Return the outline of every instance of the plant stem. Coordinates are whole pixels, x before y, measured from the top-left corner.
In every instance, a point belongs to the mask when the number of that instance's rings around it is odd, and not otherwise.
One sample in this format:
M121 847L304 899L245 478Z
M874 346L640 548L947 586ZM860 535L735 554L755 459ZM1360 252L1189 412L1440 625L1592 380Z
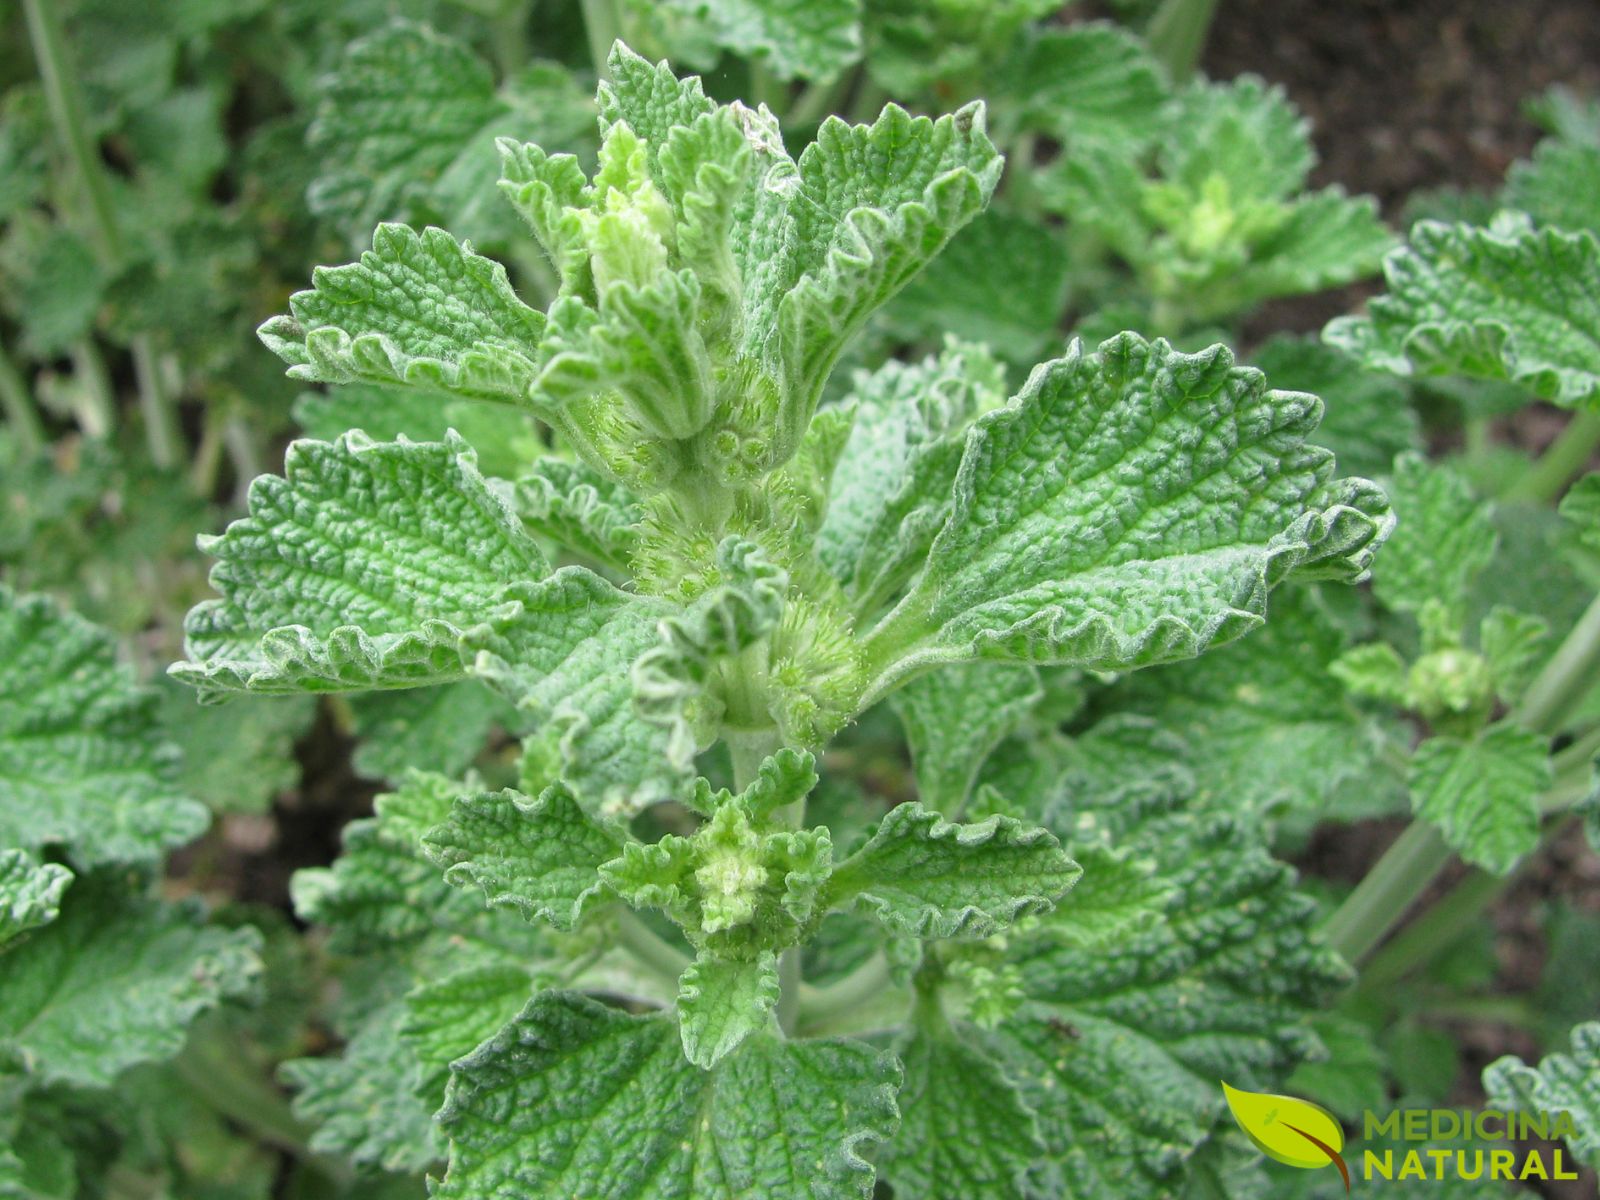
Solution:
M249 423L238 414L227 417L222 429L222 439L235 473L235 502L242 507L247 503L249 488L254 479L263 473L255 435Z
M0 345L0 406L24 456L31 458L44 448L47 438L43 424L26 381L12 362L3 345Z
M1150 20L1145 36L1151 52L1166 69L1175 85L1187 82L1198 66L1217 7L1217 0L1164 0Z
M310 1131L294 1117L282 1093L258 1073L216 1029L205 1027L195 1030L175 1065L186 1084L212 1108L259 1139L288 1153L330 1182L346 1187L351 1183L348 1171L340 1164L312 1152L309 1147Z
M617 909L617 926L621 943L639 963L656 974L676 989L679 977L690 962L687 956L658 936L631 910L623 906Z
M802 989L802 1011L806 1021L820 1021L857 1008L877 998L892 987L889 964L886 956L880 951L843 978L823 987Z
M151 460L158 469L168 470L177 466L181 458L182 436L177 422L175 409L167 394L159 361L149 334L139 334L132 340L131 347L147 444Z
M1504 499L1527 501L1543 504L1549 503L1562 494L1570 480L1583 470L1600 444L1600 412L1583 411L1575 414L1563 431L1521 478L1506 491Z
M608 60L612 46L619 36L619 24L613 0L582 0L582 9L591 58L597 77L602 80L609 79Z
M73 346L70 353L74 366L74 378L78 386L81 399L74 405L76 418L84 434L92 439L101 439L109 436L115 420L114 398L110 377L103 359L94 343L86 338Z
M1451 860L1452 851L1432 825L1420 819L1414 821L1385 852L1370 872L1322 926L1321 933L1329 945L1354 965L1365 959Z
M493 42L492 51L503 80L514 74L526 63L529 56L529 47L527 33L528 14L525 5L518 0L494 16L491 23Z
M122 247L113 200L100 157L89 136L82 95L66 54L60 23L60 6L53 0L22 0L32 47L57 135L73 161L89 200L95 233L106 261L113 262L121 257Z
M818 124L838 108L840 101L853 85L860 72L859 66L854 72L843 72L835 79L827 82L816 80L809 82L792 104L784 118L785 127L796 128Z
M1595 683L1600 664L1600 596L1597 596L1527 690L1514 716L1521 724L1537 733L1552 734L1558 732L1572 707L1584 698Z
M749 103L753 106L765 105L777 114L787 110L787 94L784 86L764 63L759 61L752 61L749 70Z

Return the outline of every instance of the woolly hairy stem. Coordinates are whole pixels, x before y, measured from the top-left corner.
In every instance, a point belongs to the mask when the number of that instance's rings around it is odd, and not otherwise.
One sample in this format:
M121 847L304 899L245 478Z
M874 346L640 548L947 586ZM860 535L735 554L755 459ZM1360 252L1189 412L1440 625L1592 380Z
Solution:
M637 915L625 907L619 907L617 914L617 925L620 943L640 964L666 981L675 989L680 975L689 964L688 957L654 933Z
M12 362L3 345L0 345L0 406L23 454L30 458L42 449L47 440L43 424L26 381Z
M1531 466L1527 472L1506 491L1505 499L1529 501L1542 504L1551 502L1563 492L1571 479L1583 470L1600 444L1600 412L1585 411L1575 414L1563 431Z
M1217 6L1217 0L1163 0L1146 28L1146 39L1153 54L1165 67L1173 83L1184 83L1193 75L1200 61Z

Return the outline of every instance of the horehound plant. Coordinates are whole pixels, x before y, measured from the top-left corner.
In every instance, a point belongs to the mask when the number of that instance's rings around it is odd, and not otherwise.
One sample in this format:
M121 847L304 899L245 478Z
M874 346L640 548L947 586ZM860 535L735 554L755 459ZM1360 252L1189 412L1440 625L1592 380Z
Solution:
M936 355L831 381L852 335L986 205L1002 170L978 103L932 121L889 105L871 126L830 119L796 160L766 106L723 105L618 44L599 94L602 146L592 178L574 157L503 140L501 187L560 281L544 312L519 300L503 268L441 230L382 225L357 264L323 269L261 337L306 382L387 385L526 410L548 433L512 480L484 476L466 440L376 442L361 432L291 446L284 475L255 481L248 515L208 542L219 597L192 611L181 677L207 696L491 686L515 706L524 737L509 787L416 773L348 832L342 859L296 878L296 904L352 962L342 1008L346 1055L287 1068L323 1146L397 1169L444 1163L442 1197L868 1196L877 1172L904 1197L962 1194L1118 1195L1137 1178L1154 1188L1218 1151L1219 1078L1259 1087L1317 1048L1303 1015L1345 978L1253 824L1203 803L1138 721L1097 730L1051 759L990 752L1089 672L1112 674L1193 657L1261 626L1279 585L1361 579L1393 522L1383 493L1310 444L1321 402L1278 390L1219 346L1191 355L1129 333L1040 364L1009 400L1001 367L958 329ZM922 798L892 807L817 771L830 741L886 699L908 729ZM1111 770L1142 739L1148 770Z

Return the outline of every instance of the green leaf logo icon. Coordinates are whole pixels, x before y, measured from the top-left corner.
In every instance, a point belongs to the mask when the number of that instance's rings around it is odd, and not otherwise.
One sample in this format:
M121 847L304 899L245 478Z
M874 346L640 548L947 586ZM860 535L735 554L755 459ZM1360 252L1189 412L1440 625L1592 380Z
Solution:
M1334 1163L1343 1178L1347 1192L1351 1189L1349 1171L1340 1153L1344 1145L1343 1129L1330 1112L1311 1102L1290 1096L1242 1091L1222 1081L1224 1093L1235 1120L1257 1148L1276 1161L1299 1168L1310 1169Z

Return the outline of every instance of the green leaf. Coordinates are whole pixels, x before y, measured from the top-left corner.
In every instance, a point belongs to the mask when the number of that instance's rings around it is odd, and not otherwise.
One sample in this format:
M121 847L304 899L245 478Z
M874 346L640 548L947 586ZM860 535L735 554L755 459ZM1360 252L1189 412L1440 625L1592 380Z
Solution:
M58 917L62 895L75 876L66 868L55 864L37 864L21 850L0 850L0 950L27 931L49 924Z
M340 1057L294 1059L283 1064L278 1073L296 1093L293 1106L296 1117L314 1126L309 1145L318 1153L345 1156L355 1162L393 1171L422 1172L442 1160L446 1153L444 1139L432 1121L432 1110L415 1095L418 1070L418 1054L400 1035L408 1014L404 1004L395 1002L372 1014L347 1042Z
M669 753L669 732L636 715L631 665L649 648L660 644L659 623L673 608L663 601L624 592L586 569L570 566L537 583L515 585L504 592L504 601L461 637L474 672L514 703L537 734L526 743L524 772L538 789L558 772L588 810L629 814L678 792L687 784L688 763Z
M1508 174L1505 198L1507 206L1527 212L1540 224L1572 231L1585 229L1600 236L1600 146L1548 139L1537 147L1531 160L1515 164Z
M1561 501L1559 509L1560 514L1576 531L1583 544L1600 553L1600 472L1590 472L1573 484Z
M998 743L1029 715L1044 695L1035 669L976 662L918 678L890 700L904 728L913 760L918 797L925 806L940 812L962 812L983 762Z
M0 1059L11 1059L36 1081L108 1088L120 1072L135 1063L162 1060L178 1053L193 1018L253 986L259 972L259 934L250 927L233 930L204 927L198 906L166 904L130 892L123 881L102 875L77 879L59 918L45 929L6 951L0 979Z
M1019 1013L988 1036L1004 1068L1021 1085L1025 1102L1036 1111L1047 1153L1029 1178L1030 1192L1082 1200L1113 1196L1129 1200L1155 1200L1177 1190L1192 1152L1211 1130L1223 1106L1220 1077L1252 1087L1269 1087L1319 1048L1304 1019L1347 981L1347 969L1309 935L1315 905L1292 890L1293 873L1268 855L1258 821L1196 811L1187 786L1173 776L1171 759L1157 758L1142 777L1131 765L1111 778L1075 769L1054 788L1051 825L1066 835L1089 817L1116 848L1149 858L1169 891L1161 918L1114 942L1085 951L1058 936L1052 920L1009 936L1008 960L1020 970L1027 999Z
M337 383L406 384L453 395L525 404L536 372L534 358L545 329L545 317L518 300L502 266L472 252L441 229L428 228L420 234L405 225L379 224L370 250L355 265L316 268L312 289L291 296L291 315L272 318L260 327L260 339L289 365L290 378Z
M1418 614L1429 601L1442 602L1458 615L1468 587L1494 556L1497 538L1489 517L1489 506L1477 501L1467 483L1447 467L1430 465L1420 454L1410 453L1396 460L1390 494L1398 522L1387 551L1374 571L1373 587L1376 595L1390 608Z
M1411 699L1406 665L1394 648L1384 641L1355 646L1327 665L1328 671L1354 695L1377 699L1398 707L1404 707Z
M191 690L165 681L161 719L165 733L181 750L179 781L185 793L205 803L214 812L266 813L279 794L295 787L301 779L301 766L295 754L294 743L306 733L317 713L314 697L256 698L233 705L200 706Z
M1162 110L1170 97L1161 70L1142 41L1129 32L1111 24L1081 23L1034 29L993 80L997 102L1003 98L1016 108L1006 116L1021 128L1046 133L1068 146L1084 141L1137 143L1150 140L1160 130Z
M162 737L155 693L136 687L130 670L118 663L115 639L42 596L18 597L0 586L0 752L0 846L30 849L62 844L75 864L86 866L118 861L151 862L167 849L198 838L209 822L204 807L183 794L176 783L176 750Z
M961 94L979 90L979 81L992 80L1024 25L1057 11L1052 0L948 0L934 5L914 0L873 0L865 6L866 67L872 79L892 95L903 97Z
M597 869L620 851L624 841L622 834L589 818L566 787L554 783L535 800L511 790L458 797L447 821L432 830L422 840L430 859L445 869L445 879L456 886L481 888L489 906L513 906L529 921L543 919L566 931L575 927L585 910L605 894Z
M1593 233L1549 228L1536 231L1512 218L1486 228L1425 221L1414 225L1407 245L1390 253L1383 266L1389 293L1370 302L1367 317L1340 318L1329 325L1324 337L1384 369L1421 376L1454 375L1514 382L1534 395L1565 407L1592 407L1600 390L1600 242Z
M1438 736L1422 743L1412 759L1408 780L1415 814L1435 824L1462 858L1496 874L1505 874L1538 843L1539 821L1538 797L1551 785L1548 739L1502 723L1469 742Z
M462 628L498 601L509 582L545 574L544 558L504 502L478 475L472 450L453 435L440 444L374 443L356 431L331 444L303 441L291 445L283 477L261 477L250 488L250 514L201 546L219 559L210 580L223 597L195 606L185 624L190 662L175 665L170 673L209 696L228 691L334 691L417 687L448 682L466 673L457 644Z
M893 597L917 566L948 510L952 484L961 453L959 431L980 413L998 405L1005 395L1003 370L983 348L948 338L941 353L910 365L892 359L874 373L857 372L852 385L857 411L847 443L833 472L826 516L817 537L820 559L858 603L858 611L869 613Z
M594 105L577 88L570 73L551 64L531 64L497 90L489 67L469 47L420 25L400 21L349 44L338 64L324 79L307 141L321 168L307 195L311 211L336 223L352 241L365 238L379 220L432 219L469 238L506 240L517 231L495 195L498 163L495 136L514 136L565 149L586 148L594 137Z
M923 938L988 937L1022 917L1048 911L1076 883L1082 872L1048 831L998 814L968 825L951 823L918 803L899 804L886 815L869 841L836 868L827 888L830 907L854 902L891 929Z
M949 516L910 595L868 636L869 702L923 666L983 658L1124 670L1194 656L1260 625L1270 589L1288 577L1360 579L1392 521L1381 492L1363 480L1334 480L1331 454L1305 444L1320 414L1315 397L1269 391L1258 371L1237 367L1224 347L1189 356L1127 333L1088 354L1076 343L1067 356L1037 368L1021 395L970 430Z
M503 963L490 963L460 970L442 979L426 982L407 995L404 1004L406 1014L399 1029L399 1038L414 1052L418 1065L418 1077L412 1091L424 1101L430 1114L443 1104L451 1063L471 1052L516 1016L530 999L530 976L522 965Z
M677 1004L684 1054L694 1065L708 1069L734 1051L745 1039L768 1028L781 991L775 954L768 949L753 960L723 959L702 954L682 973Z
M1058 235L1047 226L1006 211L990 209L955 236L937 258L883 310L879 322L895 338L912 343L946 338L949 330L960 330L963 338L990 346L998 356L1013 362L1031 362L1048 347L1058 343L1060 322L1068 299L1070 258Z
M934 121L890 105L872 126L851 126L831 117L799 158L796 175L776 168L768 175L770 200L756 205L749 239L734 244L746 286L744 346L779 383L779 426L771 454L774 461L786 460L808 424L826 380L843 347L873 311L885 303L933 259L954 234L983 210L998 178L1002 161L984 132L983 108L976 104Z
M900 1131L877 1156L881 1174L900 1194L919 1197L959 1197L963 1200L1023 1200L1022 1180L1028 1168L1045 1153L1036 1116L974 1028L930 1029L919 1025L898 1048L906 1076L898 1098L903 1115Z
M627 571L640 541L638 526L645 515L636 498L621 486L582 463L547 457L536 462L530 472L517 479L513 506L526 524L536 532L552 539L558 545L614 570Z
M1392 811L1399 801L1399 781L1385 764L1386 730L1378 720L1356 711L1345 700L1339 678L1330 671L1347 646L1346 636L1310 589L1290 588L1275 594L1266 627L1200 660L1135 673L1114 688L1108 699L1114 722L1136 713L1188 743L1183 760L1202 792L1230 810L1267 813L1281 806L1310 816L1375 814Z
M1550 1053L1534 1069L1513 1056L1506 1056L1489 1065L1484 1072L1483 1083L1492 1107L1527 1112L1567 1113L1571 1118L1576 1133L1567 1140L1574 1154L1589 1166L1600 1168L1600 1022L1589 1022L1573 1028L1571 1053Z
M1323 400L1326 412L1314 436L1317 443L1334 451L1341 470L1371 478L1389 474L1397 454L1421 448L1421 428L1404 384L1389 373L1369 370L1355 358L1314 338L1279 334L1267 340L1255 353L1253 362L1278 389L1313 393Z
M1543 618L1518 612L1505 606L1496 606L1481 620L1479 632L1479 645L1490 671L1496 694L1509 704L1517 702L1542 662L1550 627Z
M861 0L667 0L661 7L697 18L714 44L760 63L781 79L832 79L861 56Z
M353 730L359 739L351 763L362 776L393 782L401 780L409 770L435 770L448 775L458 775L475 761L496 728L518 729L516 709L492 690L474 680L435 687L374 693L352 697Z
M515 1021L457 1065L440 1121L451 1139L451 1165L437 1194L443 1199L568 1195L621 1200L645 1194L664 1200L758 1196L775 1200L866 1200L874 1173L862 1156L893 1132L898 1116L893 1099L901 1074L893 1057L856 1042L837 1040L787 1041L754 1037L708 1072L684 1059L673 1023L660 1017L632 1017L571 993L549 992L535 998Z
M441 776L412 771L397 790L377 798L375 817L349 823L342 834L342 853L330 868L306 868L294 874L291 889L295 912L303 920L329 926L329 949L350 955L414 950L428 942L494 941L502 932L510 944L531 944L537 935L521 923L486 909L478 899L446 883L439 869L425 858L421 840L428 831L449 819L455 798L472 789Z
M485 474L514 479L534 459L545 452L530 414L525 410L413 387L353 383L302 393L294 402L294 418L308 438L330 442L356 428L377 442L399 441L403 437L418 442L443 442L449 430L455 430L479 454L479 467Z

